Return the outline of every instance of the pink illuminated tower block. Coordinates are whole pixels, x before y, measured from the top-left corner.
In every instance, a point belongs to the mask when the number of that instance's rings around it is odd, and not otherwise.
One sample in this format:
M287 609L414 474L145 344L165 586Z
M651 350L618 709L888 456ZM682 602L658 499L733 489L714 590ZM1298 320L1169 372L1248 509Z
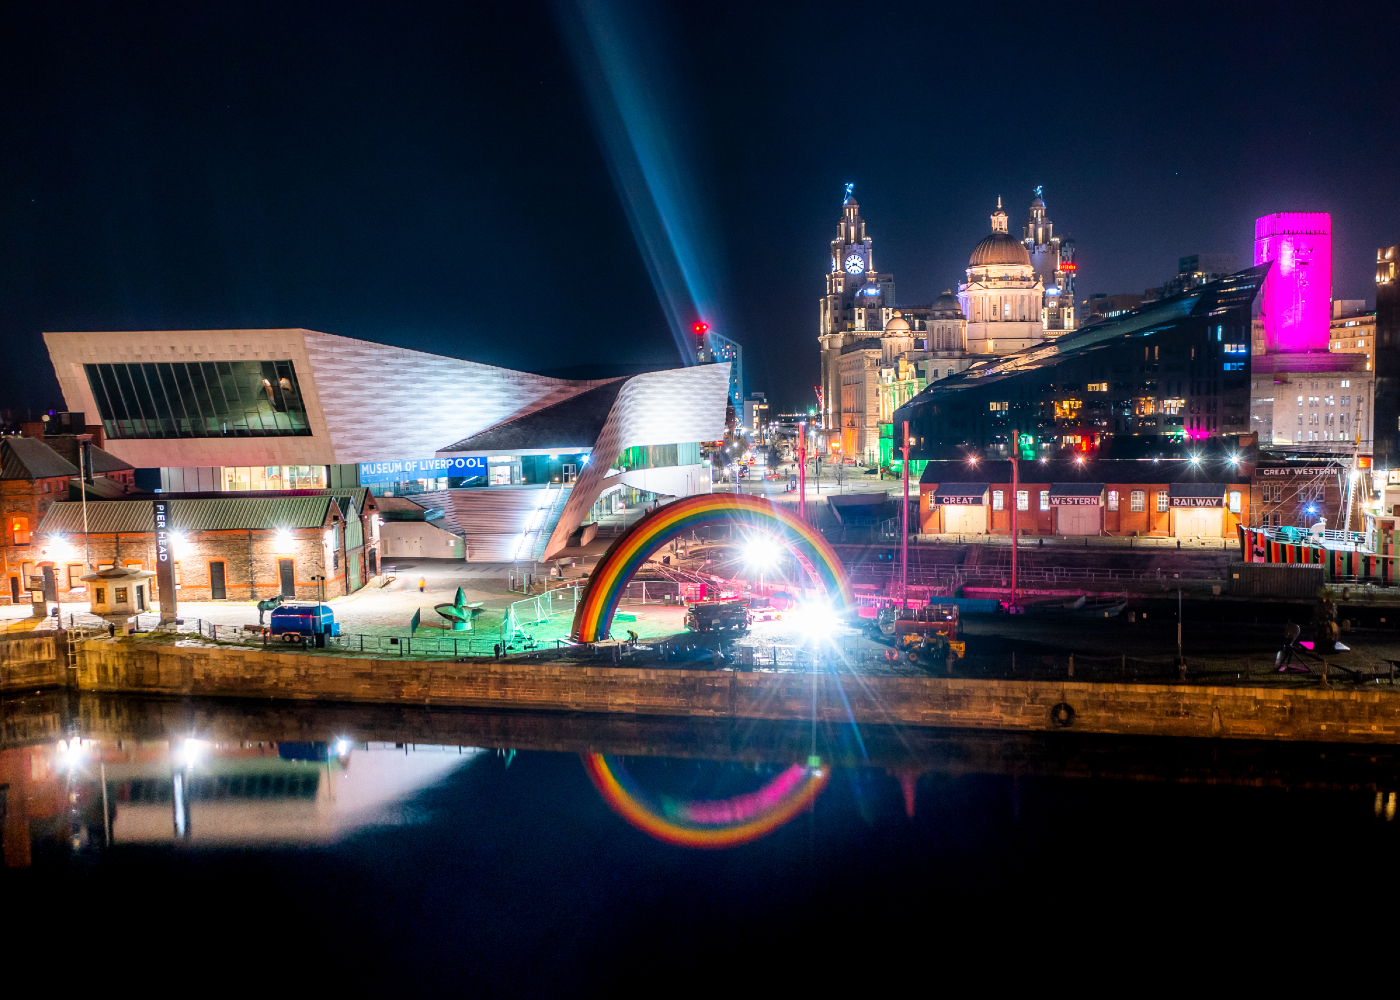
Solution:
M1331 288L1330 213L1287 212L1257 218L1254 245L1254 264L1273 263L1262 288L1259 305L1265 329L1266 349L1271 353L1328 350Z

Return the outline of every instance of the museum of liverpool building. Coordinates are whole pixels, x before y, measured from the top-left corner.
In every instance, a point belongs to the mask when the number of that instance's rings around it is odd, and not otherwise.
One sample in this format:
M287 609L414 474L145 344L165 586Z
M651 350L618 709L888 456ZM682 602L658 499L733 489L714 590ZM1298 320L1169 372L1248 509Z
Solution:
M1250 424L1253 305L1269 265L1264 264L1007 356L990 358L929 386L893 414L896 430L908 420L912 460L922 462L919 520L922 535L1009 533L1013 507L1021 534L1231 536L1237 523L1251 523L1251 475L1258 455ZM1020 462L1019 483L1012 484L1012 450Z
M710 491L710 475L700 444L724 438L729 364L719 363L592 381L552 378L301 329L46 333L45 338L69 411L82 415L105 452L132 466L137 491L188 498L283 491L359 497L357 514L386 497L409 497L429 514L433 529L413 544L441 546L444 555L491 562L544 559L558 554L585 522L620 504Z

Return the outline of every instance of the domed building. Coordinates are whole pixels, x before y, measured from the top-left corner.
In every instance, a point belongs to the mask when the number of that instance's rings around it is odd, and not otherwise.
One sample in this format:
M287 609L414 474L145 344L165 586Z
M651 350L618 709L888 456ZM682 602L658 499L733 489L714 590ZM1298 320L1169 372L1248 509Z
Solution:
M966 351L975 354L1009 354L1044 341L1042 317L1044 285L1036 275L1026 245L1008 232L1008 217L998 197L997 209L991 215L992 233L977 244L970 256L966 282L959 285L958 299L966 319Z

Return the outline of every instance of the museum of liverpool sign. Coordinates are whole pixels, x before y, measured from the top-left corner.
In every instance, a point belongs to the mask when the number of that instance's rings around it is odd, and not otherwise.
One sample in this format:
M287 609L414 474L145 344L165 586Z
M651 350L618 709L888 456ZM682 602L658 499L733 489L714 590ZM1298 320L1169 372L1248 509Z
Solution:
M436 458L416 460L369 462L359 463L359 480L362 485L377 483L406 482L418 479L453 478L469 478L487 475L487 464L485 456Z

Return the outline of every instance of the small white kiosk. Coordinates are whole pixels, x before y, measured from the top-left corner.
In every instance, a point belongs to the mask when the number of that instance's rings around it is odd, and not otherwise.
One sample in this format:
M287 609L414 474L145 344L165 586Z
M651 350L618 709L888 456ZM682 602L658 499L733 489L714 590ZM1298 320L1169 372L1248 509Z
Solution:
M132 567L117 566L83 576L82 580L86 582L91 596L91 613L101 616L125 619L151 610L150 591L150 580L155 576L155 572Z

